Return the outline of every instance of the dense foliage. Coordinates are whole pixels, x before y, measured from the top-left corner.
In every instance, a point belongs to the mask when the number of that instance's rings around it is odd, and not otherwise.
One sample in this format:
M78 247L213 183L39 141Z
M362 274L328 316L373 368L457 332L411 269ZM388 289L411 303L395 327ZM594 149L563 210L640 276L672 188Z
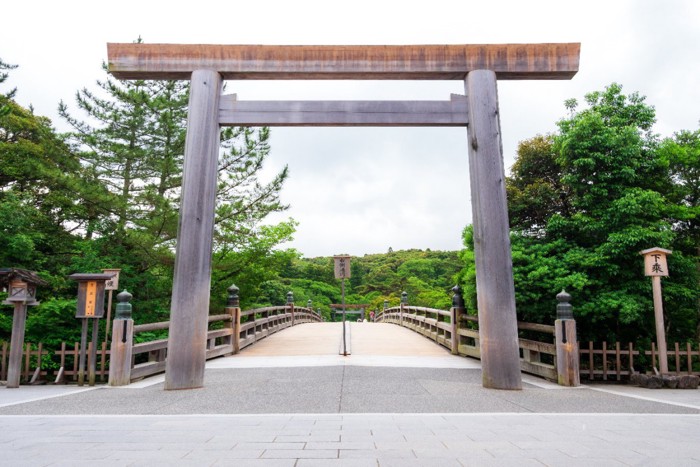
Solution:
M353 257L351 261L351 277L346 280L346 304L367 304L366 313L382 309L385 301L390 306L398 305L403 291L407 292L410 305L447 309L451 306L452 288L455 284L456 276L462 266L457 252L445 251L402 250L389 252L385 254L375 254ZM314 308L320 308L325 318L330 320L331 314L329 304L341 304L341 281L334 278L333 257L324 257L305 259L289 250L286 263L279 273L279 277L262 283L260 293L254 298L257 305L278 305L284 303L287 291L293 292L295 303L304 306L310 299ZM244 298L249 291L241 289L241 293Z
M586 108L579 110L574 99L566 102L571 115L558 123L559 131L552 135L538 136L520 143L516 162L507 183L517 307L520 320L550 323L554 318L555 294L564 288L573 295L580 336L584 339L639 342L654 337L653 309L650 280L644 276L640 251L654 246L674 250L669 259L670 277L663 280L667 335L671 342L697 338L699 288L698 283L698 217L700 150L700 131L683 131L661 142L651 130L656 118L654 110L639 94L624 95L620 86L614 83L603 91L586 94ZM473 269L472 264L463 272L469 303L475 304ZM472 253L471 233L469 229L465 230L466 261Z
M38 291L42 304L29 312L26 340L54 346L62 340L74 340L80 331L74 317L76 284L66 278L74 272L99 272L104 268L121 268L120 287L133 292L135 316L139 322L153 322L168 318L181 183L189 84L182 81L143 81L119 82L107 77L94 92L84 88L75 95L81 117L74 116L62 101L58 111L74 130L62 136L51 127L51 122L16 104L13 90L0 95L0 267L21 267L36 271L51 284ZM278 196L288 173L286 168L266 183L258 177L269 150L269 129L226 128L221 131L212 290L212 306L222 306L232 276L240 286L255 293L260 283L274 277L288 256L275 248L292 236L295 226L293 219L270 227L261 223L269 213L287 209ZM0 340L7 340L11 326L11 312L0 314ZM0 61L0 84L6 80L12 67Z

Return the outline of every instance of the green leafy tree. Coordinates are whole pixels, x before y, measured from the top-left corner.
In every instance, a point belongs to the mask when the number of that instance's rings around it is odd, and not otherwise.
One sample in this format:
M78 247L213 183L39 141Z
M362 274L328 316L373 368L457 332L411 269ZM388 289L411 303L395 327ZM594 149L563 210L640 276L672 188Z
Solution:
M510 211L514 218L514 233L511 237L518 313L521 319L550 323L554 317L555 295L562 287L572 292L582 338L634 340L653 336L653 318L650 285L642 273L639 251L654 246L674 249L682 237L679 233L684 220L693 217L686 211L679 216L678 200L688 194L687 184L678 182L685 176L669 173L670 160L682 160L681 152L669 142L666 157L661 157L658 140L651 130L655 120L654 110L639 94L623 95L621 86L613 84L602 91L585 95L586 108L578 110L575 100L566 101L571 116L560 121L558 133L546 139L537 137L522 144L508 186L513 198ZM694 262L683 249L677 249L669 266L675 272L664 283L669 338L686 339L697 320L697 274L693 268ZM684 162L675 165L685 173Z
M71 335L70 331L75 326L74 311L75 301L59 298L73 293L66 277L81 242L80 231L89 210L104 211L107 207L102 198L104 191L99 183L88 183L89 177L84 170L76 153L52 127L49 119L37 115L13 101L14 89L8 93L0 94L0 107L4 109L0 114L0 266L25 268L38 272L41 277L49 282L49 286L40 288L39 294L42 304L30 311L25 339L34 342L52 342ZM11 327L11 317L3 313L0 316L0 340L8 340ZM68 318L52 319L58 302L63 311L72 303L73 309ZM1 73L0 81L4 82L9 74ZM2 69L14 69L0 61Z
M452 288L455 284L457 274L462 264L458 257L458 252L407 250L380 254L375 254L353 257L351 261L352 276L357 278L354 284L351 280L346 281L346 304L367 304L366 313L382 309L385 301L391 306L398 306L402 291L408 292L410 305L447 309L451 306ZM279 277L264 283L255 303L261 305L278 305L283 302L286 291L293 291L296 304L304 305L309 298L314 303L314 307L319 306L327 319L331 318L329 304L341 302L341 282L333 276L333 259L329 257L306 259L298 255L289 257L289 262L279 269Z
M553 135L546 136L538 135L533 138L520 142L518 146L516 160L511 169L512 176L506 179L510 227L527 235L542 235L551 216L555 214L560 214L567 216L570 212L568 187L562 183L562 168L558 161L553 145Z
M17 104L11 97L14 91L0 96L0 104L8 110L0 119L0 264L31 269L54 276L70 257L75 241L80 238L77 233L82 225L88 208L104 210L105 206L99 196L100 184L87 186L79 159L73 150L52 128L50 121Z
M700 256L700 129L693 131L683 130L664 140L660 147L660 155L664 164L668 165L669 185L666 197L675 206L674 217L679 221L673 226L683 240L684 252Z
M680 252L689 257L695 257L695 264L698 280L700 280L700 129L693 131L683 130L664 140L661 145L660 152L663 161L668 165L669 175L669 188L666 196L672 204L673 217L675 218L674 229L677 235L677 239L675 243L676 255ZM700 294L696 294L697 298L697 321L696 340L700 341ZM696 289L700 291L700 282Z
M59 105L59 112L74 129L70 137L82 150L82 162L97 180L105 180L113 208L109 215L92 217L85 238L91 241L90 248L100 247L99 264L93 264L92 269L103 267L122 267L126 285L136 290L134 305L162 316L168 308L178 217L189 89L189 83L178 81L118 81L109 76L98 82L98 93L84 88L76 94L77 107L88 117L87 122L73 116L64 102ZM263 281L272 274L265 269L277 264L277 255L273 251L279 244L291 238L296 224L291 220L275 226L263 226L262 222L269 213L286 210L278 195L288 175L286 167L269 182L261 182L259 175L270 150L268 129L224 128L221 133L213 263L212 306L223 306L225 290L233 281L243 288L256 280Z

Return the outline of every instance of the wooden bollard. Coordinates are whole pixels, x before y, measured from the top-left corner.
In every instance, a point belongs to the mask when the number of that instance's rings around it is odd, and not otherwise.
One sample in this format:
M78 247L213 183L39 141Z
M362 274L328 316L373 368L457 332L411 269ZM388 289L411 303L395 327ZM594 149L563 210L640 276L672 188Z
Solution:
M112 329L112 338L110 352L110 364L108 385L113 386L122 386L130 384L131 378L133 347L134 322L131 318L132 310L132 305L129 303L132 298L131 294L125 290L117 295L117 300L116 313Z
M232 346L232 354L236 354L240 352L240 340L241 318L240 300L238 294L240 289L233 283L227 290L229 294L228 297L226 310L231 316L232 340L231 342Z
M408 295L406 291L403 291L401 295L400 307L399 312L399 325L404 326L403 316L404 312L404 308L408 303Z
M290 308L291 316L291 326L295 326L295 315L294 304L294 300L293 291L288 291L287 296L286 305Z
M580 386L579 367L579 353L576 329L576 323L573 316L573 307L569 302L572 296L563 290L556 297L559 302L557 306L557 319L555 323L556 361L558 380L558 384L565 386Z
M464 302L461 289L457 284L452 290L454 293L452 300L451 317L451 353L458 356L459 350L460 337L459 332L461 317L464 311Z

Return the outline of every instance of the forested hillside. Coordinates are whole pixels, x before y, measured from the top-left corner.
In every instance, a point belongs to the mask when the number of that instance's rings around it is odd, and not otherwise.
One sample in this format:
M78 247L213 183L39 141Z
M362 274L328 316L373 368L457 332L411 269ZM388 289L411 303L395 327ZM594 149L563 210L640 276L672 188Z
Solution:
M369 304L366 311L382 309L385 299L390 306L398 305L403 291L407 292L410 304L415 305L448 309L451 305L451 289L456 283L457 274L463 266L456 251L404 250L351 258L351 277L346 280L346 304ZM324 317L330 318L329 304L341 304L341 281L334 278L332 256L307 259L297 256L290 256L276 279L263 282L258 293L254 298L247 296L245 290L241 291L243 302L255 305L280 304L284 302L287 292L292 290L296 304L305 305L309 299L315 308L320 307Z

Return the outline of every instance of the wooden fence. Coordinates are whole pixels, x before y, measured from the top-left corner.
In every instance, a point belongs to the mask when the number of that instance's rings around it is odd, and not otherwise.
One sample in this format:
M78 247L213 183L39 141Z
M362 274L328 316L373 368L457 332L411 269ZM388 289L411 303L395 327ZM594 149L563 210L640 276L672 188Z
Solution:
M624 349L619 341L609 345L605 341L598 348L592 341L586 343L579 343L581 359L580 373L582 378L592 381L597 379L605 381L609 380L620 381L627 380L633 372L652 373L658 366L658 354L655 343L651 343L651 350L645 350L635 347L630 341ZM677 375L700 375L700 344L694 349L690 343L675 343L668 346L669 373ZM643 362L640 356L645 357Z
M42 376L47 376L47 371L42 369L42 361L45 361L49 356L49 351L45 350L42 343L36 345L29 343L25 343L23 349L20 375L20 379L26 382L33 383L37 382ZM9 342L2 342L0 353L0 381L7 381L8 374L9 346Z
M303 323L323 321L320 314L311 308L303 307L295 307L292 303L288 305L258 308L241 312L240 317L240 328L238 350L242 349L268 336L288 327Z
M580 365L580 377L587 380L626 381L633 372L652 373L657 366L658 354L654 343L648 351L628 343L624 348L620 342L596 344L591 342L565 346L556 340L562 338L555 331L557 326L518 322L521 371L562 383L562 369L557 367L558 349L571 349ZM296 307L290 295L287 305L258 308L241 312L236 294L234 299L229 301L224 314L208 316L210 328L207 335L206 359L233 354L274 333L297 324L322 321L321 315L310 307ZM449 310L412 306L403 303L397 307L387 308L375 315L375 321L397 324L419 333L459 355L480 358L478 317L464 314L462 306L454 306ZM22 363L21 379L25 383L36 383L51 378L56 383L76 382L78 378L79 344L62 343L61 349L51 352L38 345L26 343ZM135 334L167 330L170 322L134 325L132 320L128 340L130 346L127 383L165 370L165 359L167 355L167 338L136 343ZM669 344L669 371L673 374L700 374L700 344L694 348L690 343ZM102 342L97 350L96 377L104 383L110 375L110 359L115 359L106 342ZM7 380L9 344L3 341L0 351L0 380ZM121 325L127 320L115 320L114 329ZM54 371L45 368L57 364L59 369ZM55 361L53 365L46 364L49 359ZM90 351L89 347L86 353L89 359Z
M281 306L267 307L241 311L237 299L230 302L223 315L209 315L209 326L214 325L215 329L210 329L207 334L206 359L234 354L253 343L285 328L298 324L322 320L321 316L311 308L297 307L291 302ZM119 386L155 374L165 371L168 342L167 338L132 344L130 347L113 343L113 370L110 374L110 385ZM140 333L169 329L169 321L138 325L124 324L124 332L117 326L127 320L115 320L115 340L125 335L124 341L133 343L134 335ZM125 364L124 359L131 359L131 365Z
M385 309L375 316L375 321L397 324L419 333L450 350L453 354L458 355L480 358L480 347L478 325L478 317L464 314L461 308L453 307L449 311L431 308L403 305ZM523 338L519 339L521 371L537 375L557 382L558 378L556 363L556 346L554 341L555 327L551 325L518 322L518 331L529 331L529 333L542 333L545 337L541 340L536 340Z
M209 330L207 335L206 354L207 359L233 354L250 345L285 328L298 324L323 321L321 315L310 307L297 307L291 301L285 305L241 311L236 302L225 308L225 314L208 316ZM131 319L114 321L114 340L128 329L129 356L128 371L128 381L133 381L165 371L168 339L162 338L141 342L135 337L140 333L169 330L169 321L135 325ZM34 345L30 343L25 344L21 377L22 382L31 384L51 379L55 383L78 382L80 343L68 344L63 342L60 349L53 353L43 348L43 344ZM96 355L96 379L107 383L110 373L110 360L114 358L107 342L102 342L99 346ZM3 341L0 350L0 381L6 381L9 356L9 343ZM59 366L57 370L44 369L49 359ZM90 366L89 358L91 342L88 342L86 369ZM123 364L115 360L113 363L117 366ZM129 325L121 327L127 321Z

